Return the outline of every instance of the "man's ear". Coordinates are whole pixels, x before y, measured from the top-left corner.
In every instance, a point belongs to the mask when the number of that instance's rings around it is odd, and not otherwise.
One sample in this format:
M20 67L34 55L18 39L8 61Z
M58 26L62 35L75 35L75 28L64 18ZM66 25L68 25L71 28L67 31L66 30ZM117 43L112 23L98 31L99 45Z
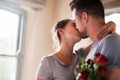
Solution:
M82 13L82 18L85 23L87 23L89 18L89 15L85 12Z

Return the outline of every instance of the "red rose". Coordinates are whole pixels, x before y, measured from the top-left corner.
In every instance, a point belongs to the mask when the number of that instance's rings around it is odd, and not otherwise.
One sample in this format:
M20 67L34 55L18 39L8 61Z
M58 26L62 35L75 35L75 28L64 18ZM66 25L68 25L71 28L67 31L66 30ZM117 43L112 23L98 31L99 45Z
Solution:
M105 67L101 66L99 66L98 71L99 74L103 76L106 74L107 70Z
M106 64L108 60L103 54L97 53L96 52L95 57L94 59L96 63L102 66Z
M88 72L87 71L83 71L81 72L80 73L80 80L87 80L88 74Z

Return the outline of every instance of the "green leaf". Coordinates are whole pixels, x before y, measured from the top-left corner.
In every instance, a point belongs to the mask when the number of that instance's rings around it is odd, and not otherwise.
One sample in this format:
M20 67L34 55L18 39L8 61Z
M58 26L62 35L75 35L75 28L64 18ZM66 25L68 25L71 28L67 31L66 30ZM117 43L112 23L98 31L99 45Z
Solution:
M83 58L80 59L81 64L84 64L85 63L85 59Z

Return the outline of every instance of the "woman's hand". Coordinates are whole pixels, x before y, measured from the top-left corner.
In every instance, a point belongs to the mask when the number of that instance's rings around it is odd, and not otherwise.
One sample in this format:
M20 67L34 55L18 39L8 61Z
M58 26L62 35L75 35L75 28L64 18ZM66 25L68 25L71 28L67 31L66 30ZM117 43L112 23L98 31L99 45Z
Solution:
M113 22L111 21L107 23L101 30L98 36L97 35L98 39L100 39L104 37L109 34L115 34L116 28L116 24Z

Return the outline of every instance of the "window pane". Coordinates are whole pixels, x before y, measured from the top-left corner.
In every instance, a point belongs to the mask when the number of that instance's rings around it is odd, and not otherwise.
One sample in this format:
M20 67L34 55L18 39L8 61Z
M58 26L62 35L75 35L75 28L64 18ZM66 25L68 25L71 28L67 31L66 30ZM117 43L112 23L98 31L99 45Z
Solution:
M19 20L20 16L11 12L9 12L5 10L0 9L0 54L5 54L14 55L16 51L17 42L18 36L17 38L18 34L19 24Z
M107 23L109 21L114 21L116 24L116 31L119 35L120 33L120 13L114 13L105 17Z
M0 80L17 80L15 79L16 77L16 66L17 62L16 58L12 57L0 57L0 74L1 72L0 76Z

